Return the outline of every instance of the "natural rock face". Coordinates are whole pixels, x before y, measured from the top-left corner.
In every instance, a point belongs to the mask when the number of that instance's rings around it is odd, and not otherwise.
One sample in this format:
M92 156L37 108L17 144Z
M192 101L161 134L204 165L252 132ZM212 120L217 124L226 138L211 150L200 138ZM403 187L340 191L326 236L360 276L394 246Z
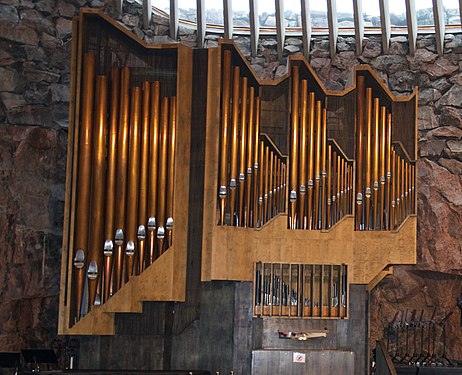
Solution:
M16 0L0 0L0 221L2 250L0 294L0 351L13 350L35 345L45 347L56 337L64 188L67 118L68 114L71 20L83 6L103 8L134 33L150 43L169 43L169 20L154 14L150 30L144 31L141 18L141 4L125 0L122 17L114 12L111 1L63 0L20 1ZM436 307L439 316L454 308L456 296L462 291L461 223L462 187L462 73L459 68L462 57L462 39L460 35L449 35L445 41L446 55L442 57L437 56L434 35L419 35L415 55L410 57L407 38L399 37L392 39L388 55L382 55L381 36L367 36L363 42L361 55L355 56L356 42L352 37L338 37L337 56L331 59L328 36L313 36L309 51L310 64L328 89L343 89L349 85L354 65L368 63L396 95L409 95L415 86L419 86L419 151L418 266L394 266L394 275L381 282L371 293L371 339L385 338L385 328L396 312L408 309L425 310L425 316ZM274 79L286 73L287 56L303 54L306 49L300 38L286 38L283 61L278 60L276 37L261 36L257 57L250 57L250 42L247 36L235 37L236 43L261 79ZM462 359L462 332L458 326L460 315L455 309L448 322L448 357ZM195 30L181 26L178 37L179 41L191 46L197 46ZM217 35L207 35L205 43L209 48L217 45Z

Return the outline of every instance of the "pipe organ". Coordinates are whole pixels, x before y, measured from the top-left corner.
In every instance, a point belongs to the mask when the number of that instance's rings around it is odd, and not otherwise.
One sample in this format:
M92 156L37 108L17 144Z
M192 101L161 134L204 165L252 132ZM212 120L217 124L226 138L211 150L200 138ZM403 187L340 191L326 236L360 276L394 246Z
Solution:
M114 334L114 315L119 312L142 312L142 301L186 301L187 267L200 263L200 281L229 280L253 282L254 317L348 318L348 285L374 283L394 264L414 264L416 255L416 124L417 92L405 98L395 98L368 66L356 67L354 85L342 92L327 91L302 56L291 56L287 75L273 81L261 81L232 41L220 41L219 46L196 55L188 47L178 44L153 46L143 42L98 10L85 10L74 22L73 56L60 310L60 334ZM192 210L200 210L202 242L188 243L188 220ZM204 131L204 161L190 151L192 123ZM206 79L192 80L193 67L205 63ZM203 199L197 203L189 200L191 186L203 188ZM203 169L203 181L195 181L189 172L199 163ZM190 249L200 247L201 258L187 261ZM207 95L196 99L192 94L196 90Z

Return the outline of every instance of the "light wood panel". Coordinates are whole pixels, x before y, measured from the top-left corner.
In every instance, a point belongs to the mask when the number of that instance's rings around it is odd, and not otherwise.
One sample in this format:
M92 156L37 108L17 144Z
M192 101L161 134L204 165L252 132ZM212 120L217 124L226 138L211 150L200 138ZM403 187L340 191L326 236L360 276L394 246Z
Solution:
M216 226L213 228L209 278L203 276L203 280L253 280L253 264L258 261L278 263L331 264L347 264L349 272L349 283L358 284L367 284L386 267L391 264L416 264L416 225L417 221L415 216L408 217L398 232L377 231L373 232L354 231L354 218L346 217L328 232L295 230L287 230L287 215L280 215L266 225L260 230L252 230L241 228Z

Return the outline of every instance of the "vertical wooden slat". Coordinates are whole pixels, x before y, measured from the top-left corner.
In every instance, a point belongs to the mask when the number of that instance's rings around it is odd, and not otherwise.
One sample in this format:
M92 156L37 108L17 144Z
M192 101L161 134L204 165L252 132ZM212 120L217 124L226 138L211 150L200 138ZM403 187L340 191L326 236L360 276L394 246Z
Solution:
M205 37L206 31L206 17L205 0L196 0L197 14L196 12L197 18L197 43L199 48L204 48Z
M232 4L232 0L223 0L223 5L224 27L224 38L227 39L232 39L233 37L233 17Z
M356 47L356 53L357 55L361 55L362 51L362 44L364 36L364 21L362 7L362 0L353 0L354 14L355 31Z
M170 0L170 37L175 40L177 40L178 30L178 23L179 19L178 12L178 0Z
M416 49L416 41L418 32L417 23L416 11L415 4L415 0L406 0L406 12L408 32L408 36L410 52L413 55Z
M336 52L336 48L338 32L337 11L336 4L336 0L327 0L327 10L328 22L329 32L330 52L331 58L335 57Z
M285 35L284 12L284 5L283 0L275 0L276 19L277 45L278 56L279 60L282 60L283 56L283 52L285 39Z
M380 10L381 29L382 33L382 47L384 54L388 53L391 31L390 21L389 6L388 0L379 0Z
M252 56L256 56L258 50L259 32L259 28L258 5L258 0L249 0L250 20L250 30L251 48L251 52Z
M437 49L438 54L442 57L444 50L445 26L444 15L444 11L443 7L442 0L433 0L433 12L434 16L435 34Z
M309 0L301 0L301 13L302 29L303 51L304 55L307 60L309 59L310 48L311 34L312 30L310 10Z
M149 29L151 20L152 12L152 0L143 0L143 28L145 29Z

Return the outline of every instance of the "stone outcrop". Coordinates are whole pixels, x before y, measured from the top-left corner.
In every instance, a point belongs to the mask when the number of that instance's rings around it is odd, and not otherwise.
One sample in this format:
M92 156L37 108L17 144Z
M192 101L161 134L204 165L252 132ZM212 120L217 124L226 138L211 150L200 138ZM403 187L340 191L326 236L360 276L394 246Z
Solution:
M0 221L2 250L0 294L0 350L14 350L33 345L49 346L56 336L64 189L67 121L68 116L71 19L84 6L103 8L137 35L150 43L169 42L169 24L167 19L154 15L150 30L144 31L141 22L141 5L125 0L123 17L116 15L110 1L62 0L44 0L36 1L0 0ZM446 36L444 57L437 56L434 35L419 35L415 55L410 57L407 38L399 37L392 39L388 55L382 55L380 36L367 36L363 42L363 53L357 57L354 37L338 37L338 54L331 59L328 36L313 36L310 47L310 63L328 89L344 89L349 85L354 65L369 63L396 95L408 95L417 84L420 94L419 123L418 266L396 266L394 275L384 280L371 292L371 339L384 338L387 324L397 312L412 309L431 311L436 307L439 315L454 309L456 296L462 291L461 261L462 169L462 73L460 69L462 39L460 35ZM283 61L278 61L276 37L261 36L258 57L250 57L249 37L238 36L236 42L261 79L274 79L285 74L288 55L304 53L305 48L299 37L286 38ZM462 332L459 326L459 312L455 309L448 322L448 356L461 359ZM197 46L195 30L180 26L178 40L190 46ZM216 47L218 36L206 35L206 46Z

